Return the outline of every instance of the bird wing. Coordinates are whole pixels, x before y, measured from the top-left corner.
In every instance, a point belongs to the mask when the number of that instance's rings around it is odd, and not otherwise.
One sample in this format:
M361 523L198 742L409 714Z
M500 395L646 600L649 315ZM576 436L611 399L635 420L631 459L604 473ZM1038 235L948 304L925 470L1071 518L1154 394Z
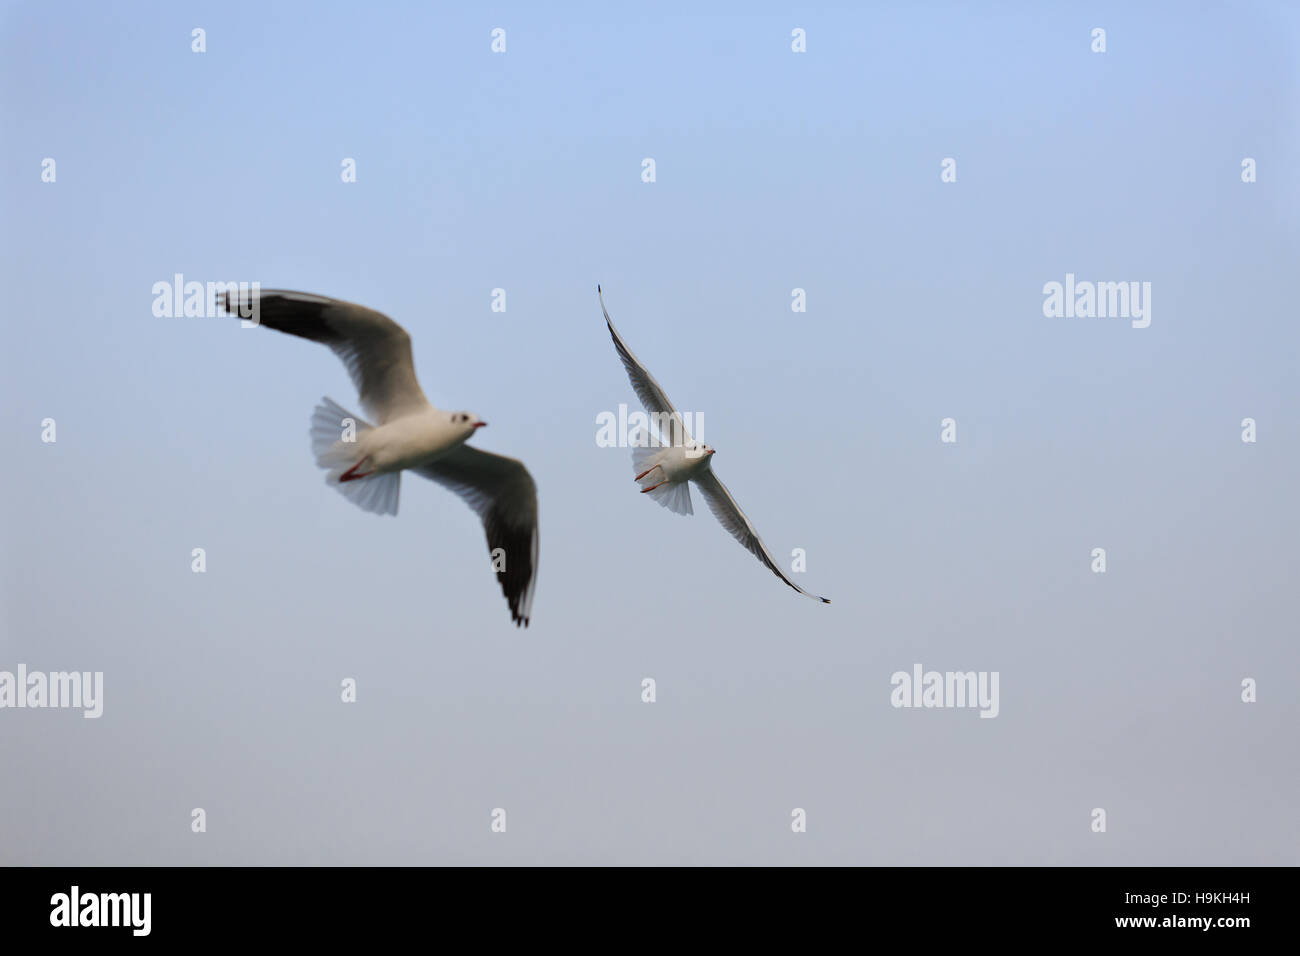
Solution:
M221 301L226 312L254 318L258 323L269 328L325 344L342 360L359 394L362 405L380 424L430 406L415 375L409 334L398 324L381 313L358 305L313 294L280 290L242 291L236 293L232 290L225 293Z
M679 413L675 408L660 385L630 350L614 326L603 301L603 293L598 285L598 296L605 319L616 349L624 366L634 390L646 411L659 418L661 433L663 424L668 424L677 434L665 437L670 445L683 445L693 441Z
M816 600L829 604L829 600L806 591L790 580L777 564L759 536L755 528L723 484L709 468L705 470L702 476L694 478L710 509L725 529L740 543L783 581L798 592Z
M537 494L534 480L521 461L462 445L430 464L412 470L456 492L477 513L484 526L490 553L503 549L504 569L497 572L515 624L525 626L529 623L537 573L539 547Z

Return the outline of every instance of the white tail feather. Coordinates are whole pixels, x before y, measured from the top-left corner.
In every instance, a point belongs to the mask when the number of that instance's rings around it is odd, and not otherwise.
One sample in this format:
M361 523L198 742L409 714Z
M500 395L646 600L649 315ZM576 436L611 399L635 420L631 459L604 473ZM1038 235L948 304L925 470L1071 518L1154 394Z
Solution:
M314 408L310 432L312 448L318 466L327 470L326 481L359 507L371 513L397 515L400 487L400 471L342 482L341 476L363 459L361 436L373 427L362 418L348 411L326 397ZM342 440L351 432L352 441Z
M644 429L638 429L630 438L633 464L638 483L644 492L660 504L676 514L693 515L693 510L688 481L665 483L663 468L656 468L658 461L670 448Z
M655 481L662 480L657 478L658 472L654 472L646 476L645 482L653 489L646 492L649 496L674 513L682 515L693 515L693 509L688 481L661 484L657 487L653 487Z
M396 471L340 483L335 476L327 477L327 482L334 486L347 498L365 511L377 514L396 515L398 510L401 472Z
M343 441L344 436L350 431L354 438L371 429L371 425L363 419L353 414L326 397L315 408L312 415L310 432L312 447L318 465L322 467L333 467L344 462L351 462L357 449L357 443Z
M633 465L635 474L639 474L654 464L655 457L665 450L665 446L661 445L650 433L643 429L638 429L630 438Z

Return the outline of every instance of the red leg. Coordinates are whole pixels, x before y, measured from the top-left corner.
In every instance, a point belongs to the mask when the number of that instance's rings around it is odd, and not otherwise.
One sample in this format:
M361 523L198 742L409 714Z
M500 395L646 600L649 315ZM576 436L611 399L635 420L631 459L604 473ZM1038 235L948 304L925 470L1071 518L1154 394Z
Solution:
M362 459L350 468L340 476L339 481L344 482L363 478L373 474L373 470L362 473L357 473L357 469L365 463L366 459Z

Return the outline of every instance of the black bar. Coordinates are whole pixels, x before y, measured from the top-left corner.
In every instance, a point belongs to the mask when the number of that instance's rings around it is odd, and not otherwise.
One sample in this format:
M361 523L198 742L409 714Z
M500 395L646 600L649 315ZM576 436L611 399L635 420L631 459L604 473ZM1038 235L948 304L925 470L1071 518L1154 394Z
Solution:
M884 925L932 940L1132 939L1139 943L1209 939L1229 945L1258 931L1284 932L1289 920L1281 911L1295 878L1293 870L1264 868L1155 868L737 869L729 871L625 868L594 874L575 867L541 877L530 869L310 868L12 868L1 870L0 919L7 941L34 939L56 943L74 933L78 942L140 938L168 941L321 941L398 939L413 927L431 928L451 942L453 927L504 930L569 921L588 930L608 923L629 941L692 920L742 936L772 936L842 928L856 939L871 940ZM120 926L52 926L71 912L71 887L78 887L79 918L101 912L102 894L149 894L148 935L142 934L144 896L128 911L120 895L108 900L107 916L118 906Z

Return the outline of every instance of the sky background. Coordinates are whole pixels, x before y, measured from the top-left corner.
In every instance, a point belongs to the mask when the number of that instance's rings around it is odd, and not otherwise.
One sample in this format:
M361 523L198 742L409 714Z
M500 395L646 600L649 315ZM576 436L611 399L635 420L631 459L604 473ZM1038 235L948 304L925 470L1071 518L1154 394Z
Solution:
M1300 417L1296 299L1300 14L1289 4L739 4L611 6L228 3L5 4L0 13L0 268L7 338L1 357L0 669L104 671L104 711L0 710L0 864L1294 864L1300 861L1296 607ZM307 421L321 395L357 407L344 367L323 347L224 318L155 318L152 285L175 275L324 293L380 309L411 331L417 372L435 405L472 410L490 423L473 444L523 459L540 488L541 563L532 627L512 627L474 514L445 489L406 475L397 519L367 515L325 485L308 449ZM637 495L628 450L597 447L596 416L636 401L602 323L596 283L623 335L682 410L703 412L715 467L780 561L805 548L804 586L834 601L822 607L785 587L720 529L695 492L696 515L680 518ZM1000 714L892 708L890 674L923 668L1000 672ZM1081 279L1152 283L1152 323L1043 317L1043 284ZM1258 183L1241 183L1242 158L1257 159ZM1092 548L1107 549L1108 572L1091 573ZM1258 680L1258 703L1240 701L1242 679ZM939 181L944 157L957 159L957 183ZM1090 51L1092 28L1107 29L1107 52ZM357 703L340 702L342 679L357 680ZM191 53L192 28L206 29L207 53ZM356 159L357 183L339 181L343 158ZM657 680L657 703L641 702L642 678ZM491 53L492 28L507 30L507 52ZM791 53L793 28L807 30L807 53ZM507 833L490 832L495 807L507 809ZM794 807L807 810L807 833L790 831ZM57 420L57 443L41 442L42 419ZM193 548L206 549L207 573L191 573Z

